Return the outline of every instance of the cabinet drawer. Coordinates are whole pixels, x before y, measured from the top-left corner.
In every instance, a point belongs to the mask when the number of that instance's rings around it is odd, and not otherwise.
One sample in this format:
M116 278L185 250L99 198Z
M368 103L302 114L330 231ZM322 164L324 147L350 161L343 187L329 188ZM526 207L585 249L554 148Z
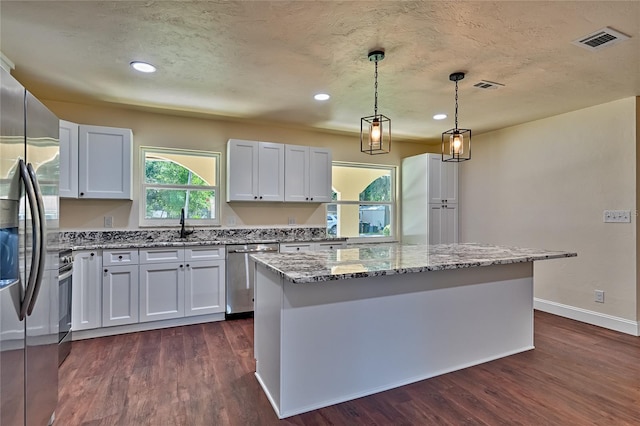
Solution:
M304 252L314 251L313 243L302 243L300 244L280 244L280 251L281 253Z
M348 247L346 241L338 241L336 242L326 242L316 243L315 247L317 251L331 250L335 250Z
M143 264L155 263L178 262L184 260L184 248L179 248L167 247L168 248L140 249L140 263Z
M215 260L224 259L225 257L225 246L221 245L222 246L208 246L185 248L185 261Z
M139 262L138 249L126 249L124 250L103 250L103 266L138 264Z

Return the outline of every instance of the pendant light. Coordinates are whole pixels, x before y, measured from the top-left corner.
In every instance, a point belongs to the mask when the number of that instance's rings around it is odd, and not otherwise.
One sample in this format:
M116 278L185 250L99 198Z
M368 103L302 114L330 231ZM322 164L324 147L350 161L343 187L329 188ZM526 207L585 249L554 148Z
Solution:
M455 128L442 133L442 144L441 149L443 162L461 162L471 159L471 129L458 129L458 82L465 77L465 73L461 72L450 73L449 79L455 82Z
M374 115L361 118L361 132L360 136L361 142L361 152L372 155L389 153L391 146L391 120L387 117L378 113L378 62L384 59L385 55L383 51L379 50L368 52L368 60L375 63L375 86Z

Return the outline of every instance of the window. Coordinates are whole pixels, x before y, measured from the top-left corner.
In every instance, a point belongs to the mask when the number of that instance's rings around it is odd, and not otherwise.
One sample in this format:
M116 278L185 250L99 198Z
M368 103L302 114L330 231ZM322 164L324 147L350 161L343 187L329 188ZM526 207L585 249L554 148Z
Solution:
M395 232L395 167L364 164L357 164L334 162L332 168L333 202L327 205L327 234L340 237L370 239L374 237L377 241L382 239L389 240L393 239Z
M142 179L141 214L141 224L149 226L178 225L182 208L185 212L185 218L189 220L189 224L212 225L219 224L219 205L218 192L220 154L212 152L142 147L141 152L143 175Z

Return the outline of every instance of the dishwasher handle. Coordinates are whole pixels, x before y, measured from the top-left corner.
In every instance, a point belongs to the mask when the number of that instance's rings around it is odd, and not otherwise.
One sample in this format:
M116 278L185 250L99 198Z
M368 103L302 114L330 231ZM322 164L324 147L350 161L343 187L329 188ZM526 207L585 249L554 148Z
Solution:
M228 252L231 253L261 253L272 252L276 252L279 250L276 248L257 248L255 249L235 249Z

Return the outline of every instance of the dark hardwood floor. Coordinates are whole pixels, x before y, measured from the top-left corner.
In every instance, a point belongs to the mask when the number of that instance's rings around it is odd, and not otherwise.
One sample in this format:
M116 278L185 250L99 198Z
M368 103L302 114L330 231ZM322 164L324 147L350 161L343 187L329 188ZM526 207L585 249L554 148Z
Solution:
M253 318L145 332L74 342L72 353L60 368L60 391L56 425L70 425L369 425L640 425L640 338L622 334L540 312L535 312L535 350L512 356L374 395L307 413L279 421L254 376L253 341Z

